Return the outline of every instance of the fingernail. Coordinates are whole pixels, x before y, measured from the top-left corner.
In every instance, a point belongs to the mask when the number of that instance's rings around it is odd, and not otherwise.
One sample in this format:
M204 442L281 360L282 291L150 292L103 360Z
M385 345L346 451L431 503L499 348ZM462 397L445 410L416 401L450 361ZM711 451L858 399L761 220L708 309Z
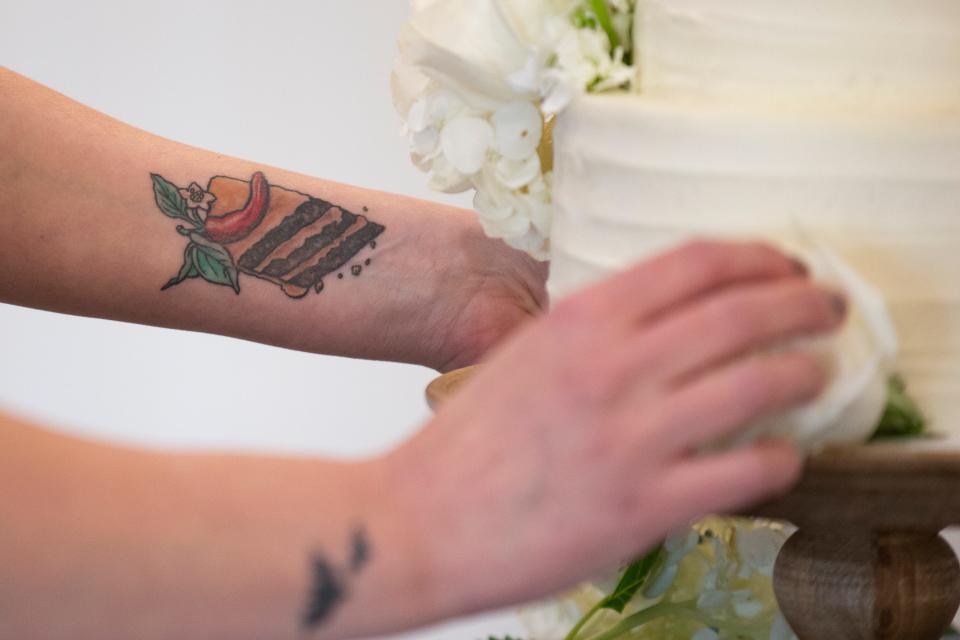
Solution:
M831 305L838 318L845 318L848 310L848 303L846 298L844 295L837 293L833 293L831 296Z
M799 275L805 276L809 274L809 269L807 265L802 261L799 258L793 257L790 260L794 271Z

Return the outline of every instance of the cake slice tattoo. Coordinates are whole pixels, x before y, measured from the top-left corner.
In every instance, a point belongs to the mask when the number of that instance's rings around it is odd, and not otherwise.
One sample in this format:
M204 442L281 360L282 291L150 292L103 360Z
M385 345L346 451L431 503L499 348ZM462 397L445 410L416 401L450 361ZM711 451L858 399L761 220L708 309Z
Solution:
M157 174L152 174L155 203L166 216L184 222L176 230L188 239L182 268L161 290L166 290L189 279L200 278L211 283L230 287L240 294L240 274L250 275L277 284L289 298L303 298L312 289L319 293L324 289L324 277L345 267L365 249L373 250L385 227L372 221L364 214L357 214L324 200L290 189L270 184L262 172L255 172L249 181L220 175L211 178L205 189L195 182L186 188L181 188ZM362 263L369 265L371 260L358 259Z

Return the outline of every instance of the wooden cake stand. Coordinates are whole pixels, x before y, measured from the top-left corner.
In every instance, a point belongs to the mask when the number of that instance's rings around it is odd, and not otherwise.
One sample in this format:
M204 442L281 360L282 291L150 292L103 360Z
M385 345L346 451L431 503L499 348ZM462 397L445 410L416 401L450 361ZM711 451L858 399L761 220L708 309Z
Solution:
M952 549L939 534L947 526L960 524L960 447L946 447L934 440L834 447L810 457L802 480L789 494L751 510L747 515L790 521L799 528L782 549L775 566L774 589L782 611L800 640L940 640L960 606L960 566ZM427 398L433 408L454 394L470 377L472 367L443 375L428 386Z

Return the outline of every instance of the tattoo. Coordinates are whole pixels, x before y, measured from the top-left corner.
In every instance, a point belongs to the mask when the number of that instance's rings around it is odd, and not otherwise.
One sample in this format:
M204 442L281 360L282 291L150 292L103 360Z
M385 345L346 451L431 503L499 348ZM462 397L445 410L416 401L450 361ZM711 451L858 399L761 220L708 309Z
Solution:
M350 570L355 574L360 572L370 560L370 548L366 533L361 527L354 530L352 537L352 546L350 560Z
M345 570L340 570L322 553L315 553L310 561L311 586L305 611L302 618L302 627L310 631L330 619L349 592L349 576L359 574L370 561L370 544L364 529L357 527L351 534L349 555Z
M318 554L313 557L311 569L312 588L308 596L308 604L302 622L306 629L315 628L330 617L345 596L346 586L344 580L332 566L326 558Z
M155 203L164 214L185 224L178 225L177 231L188 239L182 269L161 290L165 290L192 278L199 278L214 284L228 286L240 294L240 274L251 275L275 283L290 298L303 298L312 288L318 293L323 290L325 276L344 268L365 249L375 249L377 239L386 229L364 215L353 213L324 200L269 183L263 173L257 171L249 181L223 176L212 177L205 189L195 182L183 189L157 174L152 174ZM352 275L359 276L363 267L357 264L351 267ZM363 264L369 266L372 260L366 259Z

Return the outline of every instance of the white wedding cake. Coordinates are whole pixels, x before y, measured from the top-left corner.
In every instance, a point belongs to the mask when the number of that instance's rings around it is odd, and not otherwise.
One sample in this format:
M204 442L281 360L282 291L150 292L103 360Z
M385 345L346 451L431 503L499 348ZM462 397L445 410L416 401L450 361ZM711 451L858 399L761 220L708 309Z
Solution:
M794 252L812 266L815 276L847 292L853 303L852 317L840 335L809 344L833 367L833 382L819 401L753 428L791 434L806 445L865 438L877 424L886 402L887 378L896 371L904 377L935 432L960 432L960 3L956 0L639 0L633 34L638 73L632 93L584 95L559 116L554 137L555 159L550 291L557 298L635 262L694 238L765 239Z

